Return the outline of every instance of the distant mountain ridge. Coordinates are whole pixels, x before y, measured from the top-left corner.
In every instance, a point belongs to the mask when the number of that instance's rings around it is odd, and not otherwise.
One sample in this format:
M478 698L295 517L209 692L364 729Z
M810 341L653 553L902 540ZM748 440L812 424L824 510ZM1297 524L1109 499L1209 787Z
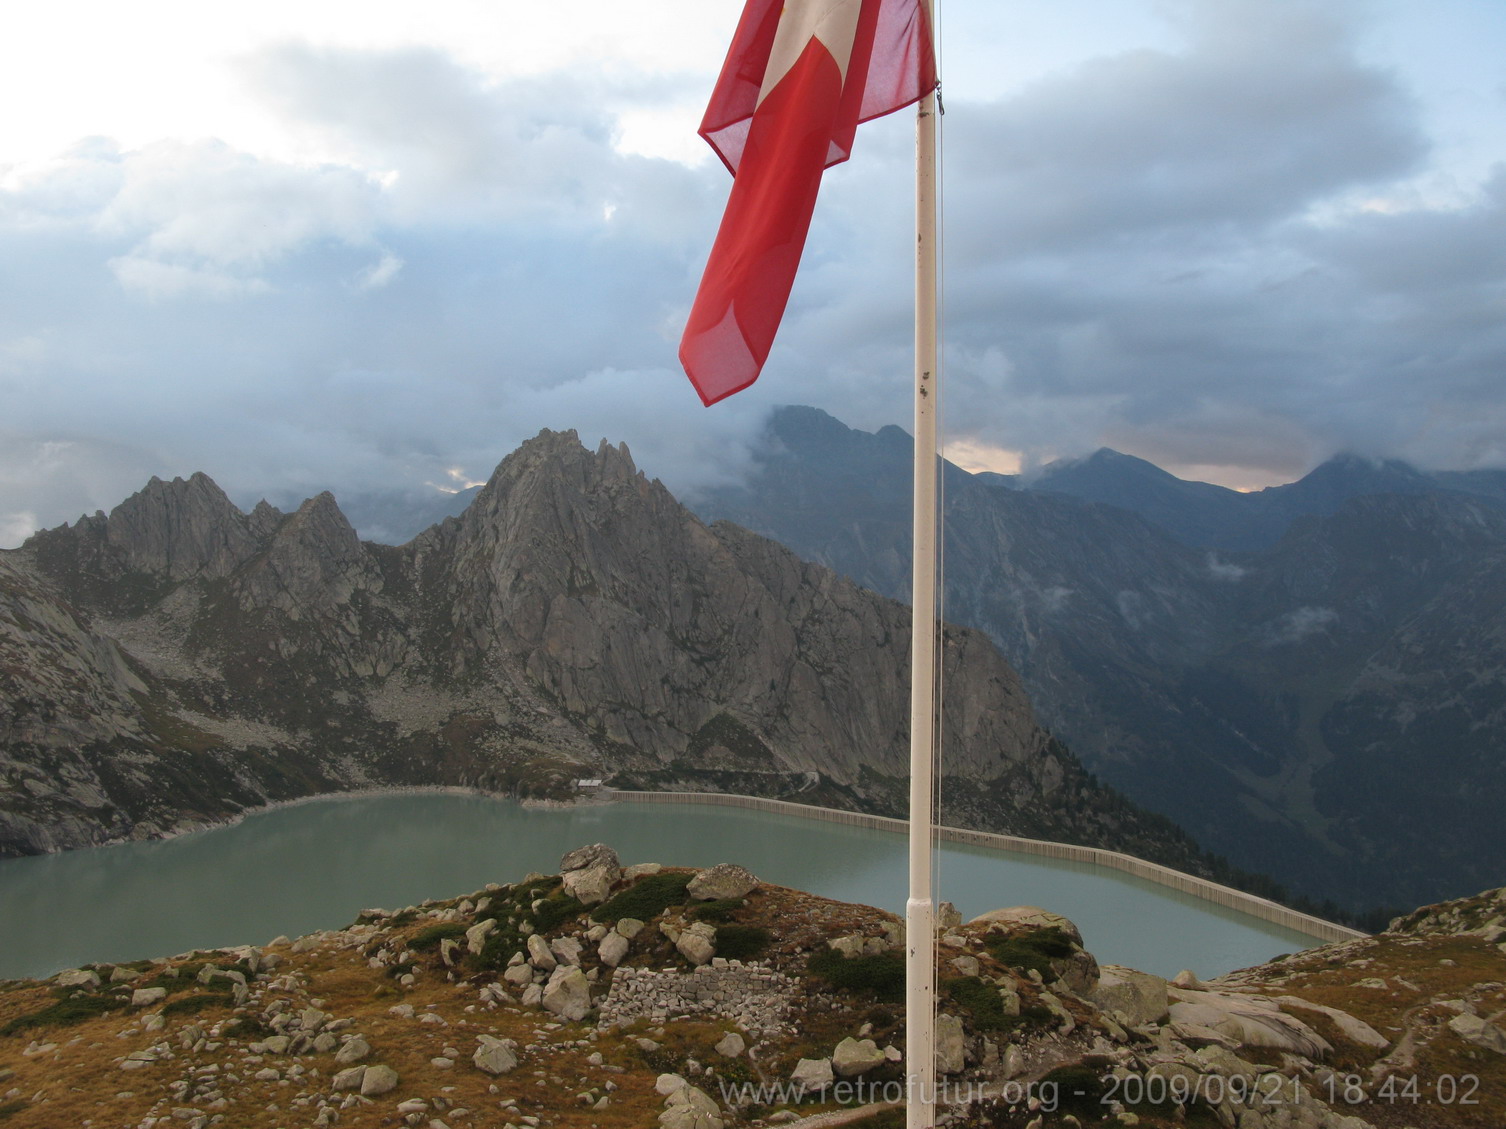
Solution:
M1506 835L1497 818L1506 796L1506 512L1491 494L1493 471L1436 480L1398 464L1336 459L1292 486L1250 496L1177 480L1140 460L1102 452L1023 488L1005 488L948 465L945 472L947 619L986 631L1021 673L1039 715L1093 770L1242 866L1268 873L1306 894L1348 903L1419 904L1495 883L1506 868ZM893 598L908 598L910 438L896 427L861 433L812 408L777 411L747 485L715 491L697 502L702 517L736 521ZM1239 529L1219 516L1224 504L1266 507L1268 547L1240 551L1189 544L1198 530ZM1170 529L1144 515L1160 511Z
M1001 487L1058 493L1135 512L1189 546L1241 551L1272 548L1298 517L1332 514L1351 498L1383 494L1415 495L1449 493L1486 499L1506 507L1506 471L1424 472L1398 460L1373 460L1350 454L1336 455L1295 482L1246 493L1213 484L1180 479L1145 460L1103 447L1087 457L1050 463L1033 477L980 474L979 479Z
M802 801L902 814L908 765L908 610L735 525L708 527L637 470L624 446L584 450L574 433L545 432L506 458L469 507L398 548L361 541L328 492L287 513L265 503L241 512L207 476L153 482L109 513L34 535L21 549L0 553L0 857L166 833L277 799L380 785L463 785L527 795L568 795L575 776L615 775L623 785L799 794ZM1069 752L1036 725L1017 677L981 633L946 631L948 819L956 823L1106 845L1206 873L1209 863L1183 834L1093 781Z

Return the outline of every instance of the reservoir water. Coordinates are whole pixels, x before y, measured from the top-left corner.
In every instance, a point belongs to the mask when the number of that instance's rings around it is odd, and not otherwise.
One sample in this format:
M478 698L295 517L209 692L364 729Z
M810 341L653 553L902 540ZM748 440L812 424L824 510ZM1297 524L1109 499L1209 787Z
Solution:
M239 823L169 839L0 861L0 978L44 975L83 963L121 961L267 940L346 925L366 906L393 908L473 892L490 882L515 882L529 872L556 873L563 852L598 841L615 847L623 861L699 867L736 861L770 882L903 913L906 896L906 849L903 835L804 818L714 806L624 803L539 810L484 796L420 793L328 798L254 813ZM1320 943L1314 938L1109 869L947 843L941 852L938 898L953 901L966 919L991 909L1022 904L1042 906L1073 919L1100 963L1119 963L1169 977L1184 967L1209 977Z

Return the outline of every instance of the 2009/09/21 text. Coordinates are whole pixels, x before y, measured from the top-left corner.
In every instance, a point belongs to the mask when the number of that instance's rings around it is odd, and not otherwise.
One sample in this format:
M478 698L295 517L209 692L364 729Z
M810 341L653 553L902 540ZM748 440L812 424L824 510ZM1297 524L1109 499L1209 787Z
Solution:
M1118 1072L1100 1077L1102 1104L1118 1102L1126 1106L1203 1103L1214 1107L1229 1102L1237 1106L1296 1105L1313 1096L1331 1106L1354 1105L1365 1103L1459 1106L1478 1105L1479 1078L1472 1074L1443 1074L1426 1081L1415 1075L1391 1075L1374 1084L1355 1074L1328 1074L1313 1084L1275 1072L1258 1075L1200 1074L1189 1069L1149 1073Z

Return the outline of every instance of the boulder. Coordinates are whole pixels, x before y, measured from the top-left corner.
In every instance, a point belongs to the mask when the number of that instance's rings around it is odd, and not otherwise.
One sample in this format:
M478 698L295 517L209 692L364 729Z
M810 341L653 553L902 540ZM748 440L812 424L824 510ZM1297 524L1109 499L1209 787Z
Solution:
M952 959L949 963L960 975L967 977L978 977L981 967L978 958L971 955L963 955Z
M527 940L528 959L533 966L542 971L551 972L556 969L558 962L552 951L546 939L538 934L531 934Z
M581 942L573 937L560 937L551 941L549 946L559 965L579 965L582 946Z
M168 995L165 987L152 987L137 989L132 993L131 1004L135 1007L143 1007L150 1006L163 1000Z
M572 872L597 867L606 867L617 873L621 870L620 860L615 850L604 844L598 843L573 849L562 856L560 863L560 871L562 875Z
M372 1053L372 1048L364 1037L357 1035L345 1042L335 1054L335 1062L345 1065L351 1065L362 1061Z
M997 985L1003 1011L1006 1016L1019 1016L1021 1011L1021 1003L1019 994L1012 981L1008 981Z
M482 954L486 940L497 928L497 923L495 919L487 919L467 929L465 935L468 951L474 955Z
M1062 915L1034 906L1015 906L990 911L970 920L972 925L997 923L1008 925L1020 925L1036 928L1053 927L1063 931L1075 944L1082 946L1082 935L1074 923Z
M790 1082L797 1087L812 1091L819 1091L831 1086L835 1080L831 1061L827 1059L801 1059L790 1075Z
M562 879L565 891L586 906L598 905L608 898L612 886L621 872L616 867L594 866L565 873Z
M706 1093L689 1083L685 1083L668 1095L665 1108L657 1120L662 1129L725 1129L720 1109Z
M1463 1013L1449 1020L1448 1028L1465 1041L1498 1054L1506 1054L1506 1033L1500 1028L1476 1015Z
M479 1045L473 1055L472 1061L475 1066L484 1072L494 1076L505 1074L516 1068L518 1061L513 1049L515 1045L512 1041L489 1035L478 1035Z
M400 1082L398 1073L390 1067L383 1065L365 1067L360 1086L360 1094L365 1097L377 1096L392 1091Z
M715 928L706 922L696 922L684 930L676 940L676 948L684 957L694 965L700 966L710 961L715 951Z
M1291 996L1275 997L1275 1002L1285 1009L1305 1010L1312 1011L1325 1015L1338 1027L1344 1037L1355 1043L1375 1049L1386 1049L1390 1044L1390 1040L1369 1025L1344 1011Z
M717 1053L725 1057L734 1058L741 1056L746 1048L745 1040L736 1032L728 1032L721 1040L716 1043L714 1048Z
M317 1008L309 1007L302 1010L299 1014L299 1030L312 1035L318 1033L324 1026L327 1021L331 1018L329 1014Z
M620 918L615 925L615 931L631 942L645 927L645 922L634 918Z
M1053 930L1052 945L1042 945L1043 951L1062 950L1061 954L1046 959L1047 968L1041 972L1043 983L1060 982L1066 989L1079 996L1088 995L1098 983L1099 969L1094 956L1082 949L1080 931L1069 919L1038 907L1021 906L991 911L972 920L971 925L986 924L989 933L1002 932L1008 937L1028 942L1032 934L1044 930Z
M80 968L67 970L58 974L55 982L57 987L98 987L101 983L101 979L97 972L91 969ZM116 978L112 972L112 981Z
M723 863L698 873L687 886L689 896L697 900L717 900L742 898L758 885L759 879L749 871L737 864Z
M1169 1011L1168 985L1163 978L1117 965L1102 966L1097 985L1087 994L1087 998L1101 1009L1119 1013L1128 1027L1136 1027L1164 1019Z
M562 966L553 973L541 992L540 1003L545 1009L566 1020L577 1021L583 1019L590 1010L589 981L578 966Z
M630 946L629 939L616 931L609 933L603 938L598 946L598 956L601 963L609 967L615 968L628 953Z
M1172 988L1167 991L1170 999L1169 1018L1173 1024L1188 1028L1204 1027L1232 1040L1239 1046L1276 1048L1312 1059L1324 1058L1333 1050L1327 1041L1298 1019L1283 1013L1275 1003L1258 996L1242 995L1237 997L1206 991Z
M946 1075L959 1074L965 1067L965 1040L963 1024L961 1018L945 1013L939 1013L936 1018L935 1026L936 1048L936 1067L939 1074Z
M831 1068L837 1076L845 1078L854 1077L883 1064L886 1060L884 1053L873 1040L848 1037L842 1040L834 1050L831 1060Z
M335 1073L332 1083L332 1088L336 1091L360 1091L367 1068L363 1066L354 1066Z

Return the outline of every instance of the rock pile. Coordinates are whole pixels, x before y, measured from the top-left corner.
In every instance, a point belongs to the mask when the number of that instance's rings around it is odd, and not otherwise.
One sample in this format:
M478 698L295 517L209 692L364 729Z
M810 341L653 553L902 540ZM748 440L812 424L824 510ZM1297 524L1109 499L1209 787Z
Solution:
M746 1031L768 1036L780 1032L800 987L794 979L763 964L716 959L687 973L673 969L660 970L619 968L599 1009L599 1023L606 1028L627 1026L642 1019L660 1023L677 1016L713 1015L728 1019Z

